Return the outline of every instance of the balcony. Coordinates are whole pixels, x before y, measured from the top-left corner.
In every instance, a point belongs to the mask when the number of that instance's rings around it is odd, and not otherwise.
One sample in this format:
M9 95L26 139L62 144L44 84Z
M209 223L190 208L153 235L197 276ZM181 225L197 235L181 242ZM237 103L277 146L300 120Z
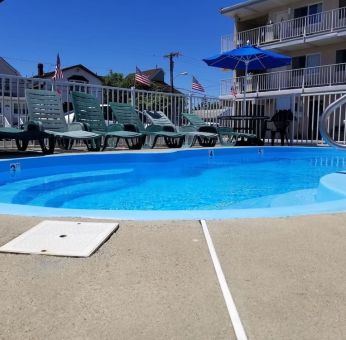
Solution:
M346 90L346 63L341 64L334 64L308 68L287 70L283 71L267 73L255 75L249 75L247 81L247 93L255 93L275 91L291 90L298 89L302 91L307 88L330 87L344 85ZM233 80L229 79L221 81L221 96L231 96L234 91L238 94L242 94L244 92L245 84L245 77L238 77Z
M326 34L346 29L346 7L336 9L307 16L271 24L240 32L237 35L236 44L238 48L249 43L260 47L276 45L283 43L295 42L295 40L310 38L318 36L322 37ZM223 36L221 39L221 50L224 52L230 49L231 45L228 41L230 40L230 36Z

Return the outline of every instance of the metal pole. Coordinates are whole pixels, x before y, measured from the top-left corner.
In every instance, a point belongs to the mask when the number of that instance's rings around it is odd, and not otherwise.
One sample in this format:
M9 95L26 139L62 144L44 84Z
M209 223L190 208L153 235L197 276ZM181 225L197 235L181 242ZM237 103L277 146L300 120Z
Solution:
M164 56L164 57L169 59L170 73L170 81L171 93L174 93L174 83L173 79L174 69L174 62L173 58L178 57L181 55L180 52L172 52L170 53Z
M247 59L245 62L245 80L244 91L243 106L242 115L246 115L246 100L247 88L248 72L248 66L249 62Z
M170 81L171 93L174 93L174 79L173 77L174 67L173 54L170 54L169 57L170 73Z
M136 106L135 103L135 86L134 86L132 87L131 88L131 106L135 107Z
M189 96L189 108L188 106L189 112L187 113L191 114L192 112L192 94L190 91Z

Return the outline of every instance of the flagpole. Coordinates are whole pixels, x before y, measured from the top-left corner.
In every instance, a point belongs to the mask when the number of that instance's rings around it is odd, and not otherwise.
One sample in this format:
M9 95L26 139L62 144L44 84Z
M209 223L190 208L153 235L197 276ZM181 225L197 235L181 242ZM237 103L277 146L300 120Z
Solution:
M248 66L249 62L247 59L245 62L245 80L244 91L243 106L242 115L246 115L246 102L247 88L248 72Z
M136 82L136 77L137 67L135 68L134 79L134 85L132 86L130 90L131 90L131 106L134 107L135 107L135 98Z
M136 86L136 79L137 67L136 65L134 76L134 83L133 87L135 90Z

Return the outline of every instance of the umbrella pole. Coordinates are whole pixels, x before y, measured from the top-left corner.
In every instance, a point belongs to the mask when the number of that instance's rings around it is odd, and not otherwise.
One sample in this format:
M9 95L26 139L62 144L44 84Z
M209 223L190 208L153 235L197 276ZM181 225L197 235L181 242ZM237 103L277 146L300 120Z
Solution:
M247 59L245 62L245 80L244 89L243 106L242 115L246 115L246 101L247 89L248 73L248 66L249 62Z

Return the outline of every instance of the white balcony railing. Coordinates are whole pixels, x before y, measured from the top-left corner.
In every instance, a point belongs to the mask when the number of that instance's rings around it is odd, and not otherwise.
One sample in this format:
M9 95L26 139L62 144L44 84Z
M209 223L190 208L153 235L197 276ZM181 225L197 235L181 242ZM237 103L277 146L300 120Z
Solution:
M297 38L318 34L323 34L331 32L335 30L346 29L346 7L336 9L298 18L271 24L240 32L237 35L236 43L237 47L243 46L248 42L252 45L261 46L285 41ZM231 36L223 36L221 39L221 48L222 52L229 50L232 44L227 44L227 40L231 40Z
M249 75L247 81L247 93L255 92L276 91L301 88L329 86L346 84L346 63L342 64L335 64L308 68L287 70L283 71L267 73L256 75ZM221 80L221 96L231 95L234 90L239 94L244 92L245 86L245 77L238 77L233 80Z

